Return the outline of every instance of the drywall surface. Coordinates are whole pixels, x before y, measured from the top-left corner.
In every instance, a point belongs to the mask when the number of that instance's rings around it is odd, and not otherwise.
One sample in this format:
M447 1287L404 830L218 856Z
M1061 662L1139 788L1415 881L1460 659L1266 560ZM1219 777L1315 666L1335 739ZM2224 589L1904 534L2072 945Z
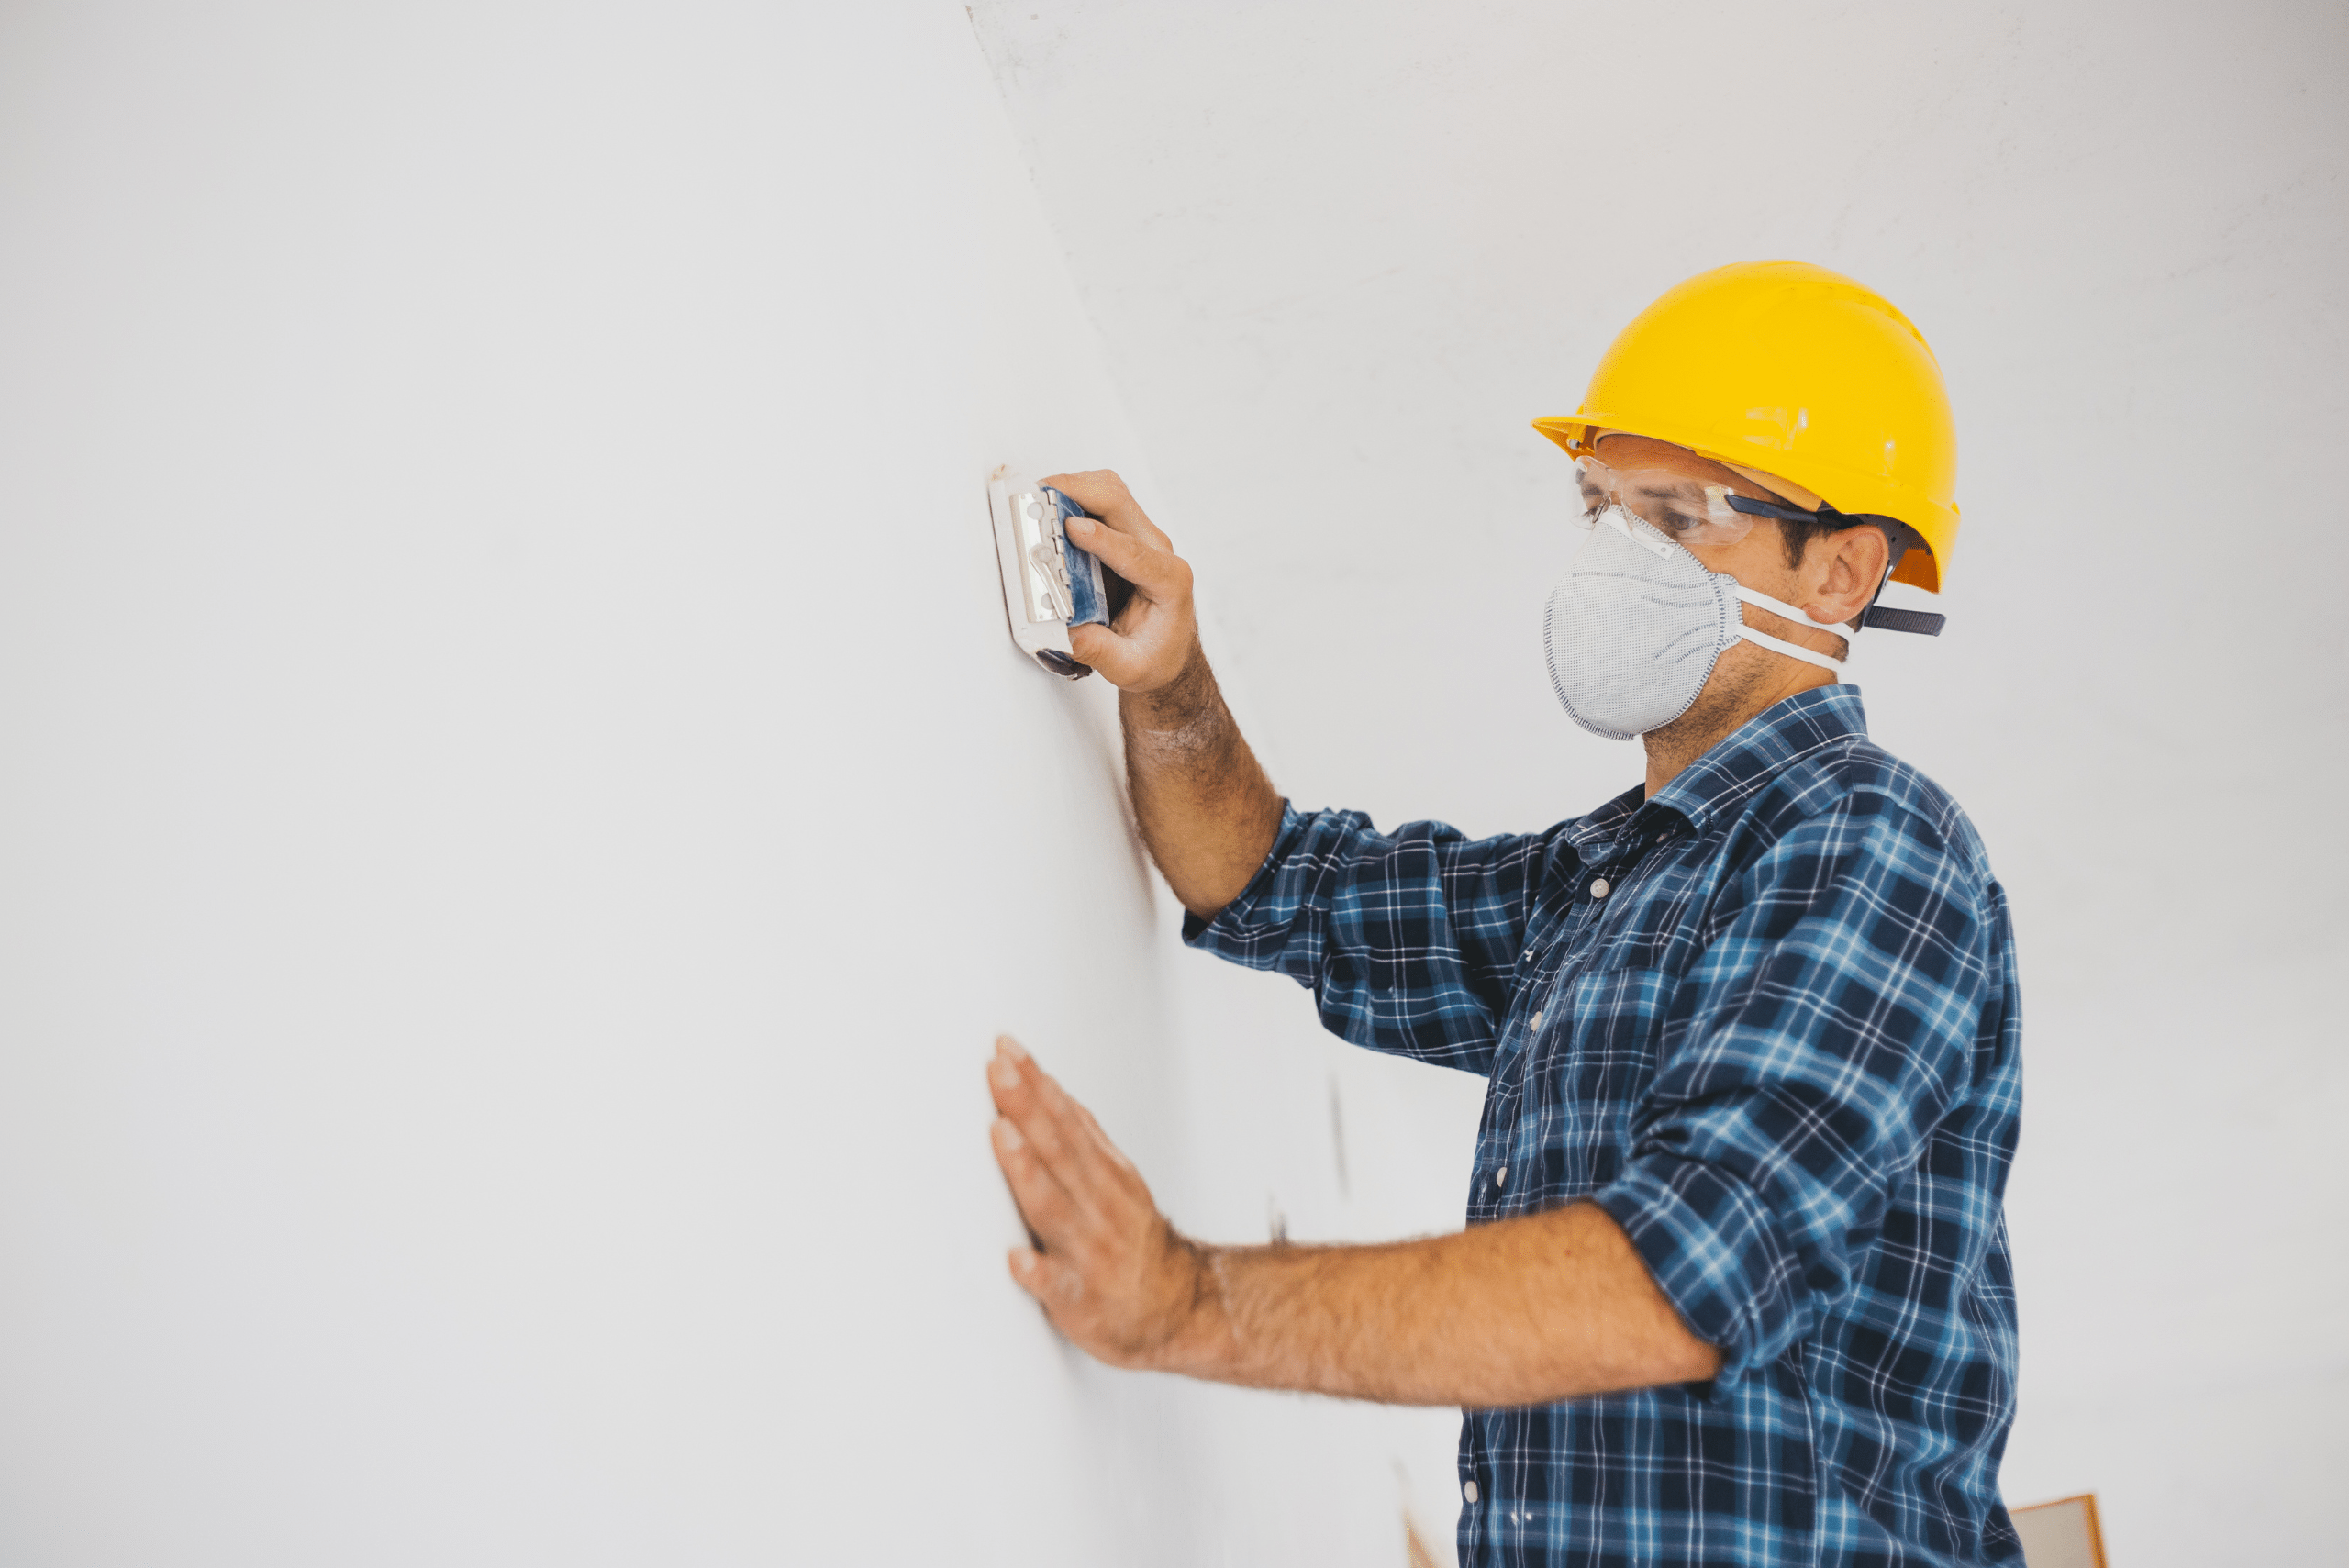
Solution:
M2343 1051L2344 679L2338 606L2349 557L2332 498L2345 420L2349 17L2335 5L1970 6L1215 3L1171 8L1076 0L988 0L974 12L1044 200L1152 458L1154 513L1196 562L1211 652L1274 778L1304 804L1450 819L1476 832L1536 827L1586 809L1637 779L1635 754L1577 732L1557 713L1539 661L1539 606L1566 552L1567 463L1525 421L1571 410L1610 335L1669 283L1729 260L1797 256L1848 272L1891 295L1936 345L1958 408L1964 522L1937 642L1871 633L1854 663L1877 737L1953 787L1982 829L2017 911L2026 998L2026 1114L2009 1211L2021 1278L2023 1383L2005 1485L2018 1503L2097 1489L2116 1563L2332 1562L2348 1437L2331 1413L2349 1388L2349 1055ZM1408 1145L1353 1159L1399 1183L1420 1158ZM1449 1181L1444 1126L1428 1122L1425 1183Z
M1397 1471L1383 1412L1208 1392L1102 1370L1062 1345L1003 1273L1019 1226L987 1154L982 1065L995 1029L1018 1031L1196 1211L1230 1195L1188 1177L1186 1107L1221 1093L1218 1060L1181 1057L1185 1009L1211 1023L1222 992L1177 995L1174 922L1128 830L1108 691L1044 677L1008 641L981 487L993 464L1141 466L961 7L439 4L337 7L251 3L11 5L0 27L0 1560L17 1567L799 1562L1195 1563L1330 1540L1355 1561L1402 1560ZM1314 1064L1305 1110L1299 1207L1332 1184L1329 1069ZM1276 1490L1219 1439L1270 1409L1294 1446ZM1264 1234L1269 1189L1254 1178L1240 1234Z

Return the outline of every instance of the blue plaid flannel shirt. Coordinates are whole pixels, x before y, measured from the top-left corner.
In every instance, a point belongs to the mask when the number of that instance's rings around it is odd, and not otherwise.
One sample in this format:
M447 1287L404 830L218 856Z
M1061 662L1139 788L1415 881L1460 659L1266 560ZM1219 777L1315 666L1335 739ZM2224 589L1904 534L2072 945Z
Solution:
M2014 950L2003 893L1965 815L1939 786L1869 742L1856 689L1831 684L1781 702L1718 745L1650 800L1638 788L1544 833L1473 840L1431 822L1381 835L1358 813L1286 811L1271 855L1239 899L1185 938L1229 960L1285 973L1313 989L1326 1027L1353 1042L1489 1077L1466 1214L1470 1225L1590 1200L1616 1218L1691 1329L1726 1356L1713 1382L1465 1415L1459 1452L1462 1563L1612 1565L2021 1563L2021 1551L1996 1483L2014 1400L2017 1315L2000 1201L2020 1125L2020 1018Z

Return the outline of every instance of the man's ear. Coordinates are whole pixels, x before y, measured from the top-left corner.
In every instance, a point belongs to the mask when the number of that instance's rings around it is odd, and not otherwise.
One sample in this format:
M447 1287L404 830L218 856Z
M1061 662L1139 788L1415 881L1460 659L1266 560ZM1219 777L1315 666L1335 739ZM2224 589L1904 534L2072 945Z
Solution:
M1854 624L1874 599L1891 562L1890 545L1882 528L1872 525L1860 525L1812 540L1805 563L1806 608L1819 612L1819 617L1829 624Z

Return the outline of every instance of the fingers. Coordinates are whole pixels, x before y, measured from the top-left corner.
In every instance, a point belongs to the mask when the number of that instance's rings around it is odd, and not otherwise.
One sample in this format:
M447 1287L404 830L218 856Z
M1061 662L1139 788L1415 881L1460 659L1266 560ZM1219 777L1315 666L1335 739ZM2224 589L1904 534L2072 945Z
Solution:
M1108 471L1050 475L1043 483L1060 489L1099 517L1070 517L1064 524L1070 542L1096 555L1107 568L1133 585L1134 592L1111 626L1070 628L1070 652L1122 691L1135 695L1157 689L1180 677L1188 665L1197 639L1191 604L1193 575L1190 566L1174 552L1166 535L1149 521L1118 474Z
M1117 530L1108 523L1080 517L1069 517L1064 523L1070 540L1097 556L1102 562L1153 599L1163 602L1179 600L1192 590L1191 568L1164 543L1153 543Z
M1108 469L1048 476L1040 483L1060 490L1090 512L1106 521L1111 528L1162 549L1169 548L1170 540L1148 517L1119 475Z
M995 1153L1030 1229L1031 1245L1008 1249L1006 1264L1015 1282L1041 1306L1056 1329L1085 1351L1115 1366L1152 1366L1200 1312L1201 1289L1197 1250L1178 1237L1158 1210L1138 1171L1115 1149L1095 1118L1007 1037L1000 1037L988 1069L989 1087L1000 1115L991 1130Z
M1085 1221L1069 1191L1009 1118L998 1118L991 1129L991 1140L997 1163L1031 1236L1046 1250L1065 1245Z
M1107 1141L1082 1109L1010 1040L1000 1039L987 1075L996 1104L1022 1156L1034 1161L1063 1190L1074 1208L1098 1218L1114 1204L1117 1168L1103 1153ZM1000 1159L1002 1134L997 1134Z

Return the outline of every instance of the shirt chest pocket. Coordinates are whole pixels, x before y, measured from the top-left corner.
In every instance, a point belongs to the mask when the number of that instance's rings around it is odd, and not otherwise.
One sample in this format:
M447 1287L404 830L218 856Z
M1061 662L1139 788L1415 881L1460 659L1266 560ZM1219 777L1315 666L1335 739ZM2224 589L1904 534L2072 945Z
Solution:
M1617 1179L1629 1155L1634 1112L1655 1075L1670 999L1678 977L1659 968L1614 967L1576 974L1545 1005L1554 1027L1543 1031L1527 1073L1526 1090L1531 1114L1540 1124L1546 1195L1553 1201L1580 1197Z

